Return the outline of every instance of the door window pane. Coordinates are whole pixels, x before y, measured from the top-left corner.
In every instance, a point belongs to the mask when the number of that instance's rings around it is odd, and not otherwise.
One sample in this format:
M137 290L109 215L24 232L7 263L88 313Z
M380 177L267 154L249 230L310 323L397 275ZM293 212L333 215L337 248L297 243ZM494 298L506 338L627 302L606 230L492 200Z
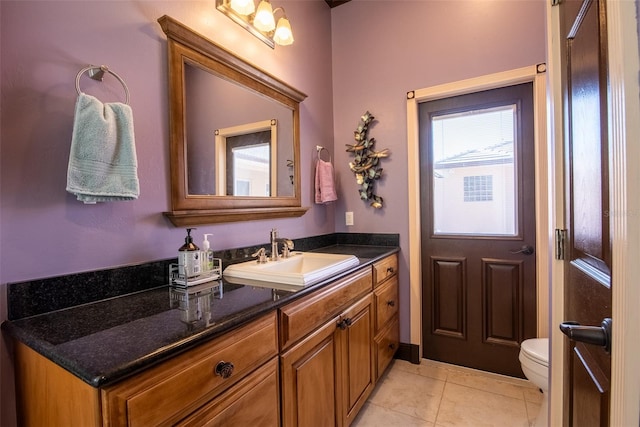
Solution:
M516 235L518 231L516 208L517 198L514 155L516 144L516 104L506 106L435 116L431 118L432 128L433 214L434 234L479 235Z

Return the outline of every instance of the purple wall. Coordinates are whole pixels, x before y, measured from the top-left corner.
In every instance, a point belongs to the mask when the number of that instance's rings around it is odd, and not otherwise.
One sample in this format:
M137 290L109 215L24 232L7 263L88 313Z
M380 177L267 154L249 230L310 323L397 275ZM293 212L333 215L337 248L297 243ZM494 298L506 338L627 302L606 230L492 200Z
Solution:
M545 2L537 0L499 1L460 0L452 1L397 1L392 3L366 0L353 0L332 10L333 97L335 148L334 157L342 198L336 203L336 231L366 232L371 231L400 233L400 308L401 342L410 342L408 217L406 93L409 91L545 62ZM392 156L382 161L383 177L377 183L377 194L384 198L385 207L377 211L359 199L354 175L346 166L352 157L344 150L344 144L354 144L353 133L362 114L369 110L379 121L369 128L369 137L375 137L377 150L389 148ZM354 226L345 226L344 214L347 210L354 212Z

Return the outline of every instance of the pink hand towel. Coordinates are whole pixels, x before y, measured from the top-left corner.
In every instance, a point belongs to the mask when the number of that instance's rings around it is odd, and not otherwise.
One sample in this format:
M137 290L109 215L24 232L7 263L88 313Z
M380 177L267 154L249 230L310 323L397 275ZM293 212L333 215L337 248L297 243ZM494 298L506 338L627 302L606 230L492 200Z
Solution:
M323 204L335 201L337 197L335 189L333 174L333 167L331 163L318 159L316 164L315 179L315 204Z

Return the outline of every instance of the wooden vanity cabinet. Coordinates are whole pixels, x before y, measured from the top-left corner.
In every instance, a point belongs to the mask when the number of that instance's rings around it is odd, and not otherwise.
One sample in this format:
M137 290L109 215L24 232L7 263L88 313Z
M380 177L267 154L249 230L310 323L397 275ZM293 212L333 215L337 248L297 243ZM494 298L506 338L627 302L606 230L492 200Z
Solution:
M22 426L88 426L103 427L176 425L183 426L329 426L348 427L362 407L397 350L399 341L397 255L392 255L296 300L272 312L122 381L100 388L94 388L20 342L15 345L18 415Z
M111 427L130 426L148 426L173 425L188 416L192 419L197 419L201 416L216 419L217 414L224 412L218 419L233 418L228 411L240 411L244 402L244 409L250 411L257 407L271 408L275 413L271 414L272 418L278 419L277 405L271 405L278 395L277 380L277 370L272 368L269 372L276 380L264 383L261 372L251 372L276 357L278 353L276 317L273 313L211 341L145 371L131 378L102 389L103 425ZM262 388L272 386L270 392L256 396L257 400L243 399L236 402L229 399L228 395L243 396L243 392L229 389L244 378L248 379L237 387L244 390L247 382L254 385L260 384ZM216 413L211 412L209 402L213 399L227 405L229 409L224 406L218 407ZM213 422L208 425L219 425ZM203 416L200 411L207 412Z
M282 396L283 408L282 421L284 426L332 425L347 426L367 399L375 384L375 371L373 349L373 321L372 274L369 268L349 276L324 289L283 307L280 312Z
M277 322L276 313L273 312L170 359L127 379L99 389L88 384L20 342L15 347L18 414L20 426L99 427L189 425L252 425L278 425L280 420Z
M393 358L399 346L399 320L398 311L399 305L398 296L397 255L394 254L374 264L374 287L375 323L375 360L376 372L375 376L376 380L381 376Z

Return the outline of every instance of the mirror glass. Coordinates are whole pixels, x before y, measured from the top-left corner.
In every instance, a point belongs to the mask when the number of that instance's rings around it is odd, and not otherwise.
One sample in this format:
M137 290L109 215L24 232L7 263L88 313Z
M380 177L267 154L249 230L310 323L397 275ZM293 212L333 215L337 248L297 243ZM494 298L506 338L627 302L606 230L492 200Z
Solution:
M289 165L293 160L293 113L292 109L198 66L185 62L185 111L187 170L188 195L246 196L264 197L279 196L291 197L295 194ZM237 169L234 165L240 165L241 169Z
M164 213L177 227L211 223L302 216L308 208L301 207L299 168L299 104L306 98L305 94L240 58L170 17L164 16L158 20L167 37L169 88L171 206L172 210Z

